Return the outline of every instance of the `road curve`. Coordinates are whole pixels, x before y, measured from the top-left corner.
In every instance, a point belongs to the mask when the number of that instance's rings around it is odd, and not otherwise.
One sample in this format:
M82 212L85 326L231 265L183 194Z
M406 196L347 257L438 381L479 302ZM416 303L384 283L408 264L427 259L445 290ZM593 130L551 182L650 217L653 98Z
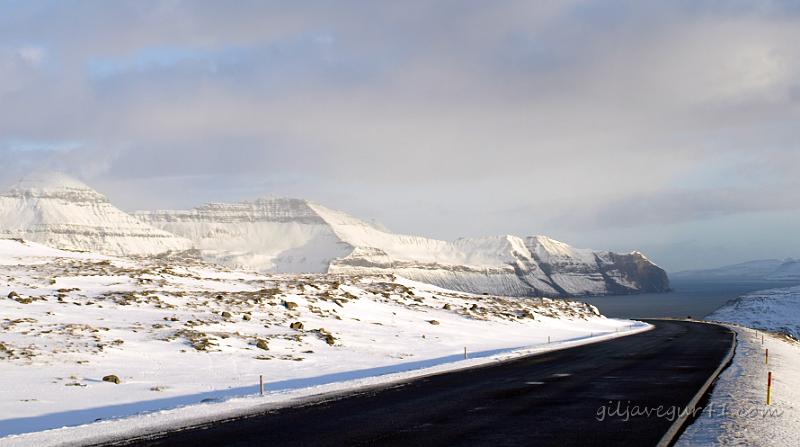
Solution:
M673 424L668 409L686 406L722 362L734 342L731 331L721 326L693 322L651 321L656 327L651 331L607 341L470 369L426 377L379 389L267 412L150 437L123 441L115 445L140 446L186 446L209 445L240 446L345 446L364 445L417 446L572 446L655 446ZM640 410L662 408L662 416L623 416L636 405Z

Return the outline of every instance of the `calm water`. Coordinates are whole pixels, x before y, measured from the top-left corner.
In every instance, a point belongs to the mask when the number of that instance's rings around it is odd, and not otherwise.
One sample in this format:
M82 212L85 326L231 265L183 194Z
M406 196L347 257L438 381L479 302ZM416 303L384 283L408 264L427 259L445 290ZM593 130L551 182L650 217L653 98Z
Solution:
M671 287L675 290L669 293L579 298L579 300L595 305L603 314L610 317L631 318L662 317L682 317L691 316L695 318L701 318L711 313L728 301L746 293L766 289L798 285L798 282L755 281L743 282L700 281L696 280L688 281L671 281Z

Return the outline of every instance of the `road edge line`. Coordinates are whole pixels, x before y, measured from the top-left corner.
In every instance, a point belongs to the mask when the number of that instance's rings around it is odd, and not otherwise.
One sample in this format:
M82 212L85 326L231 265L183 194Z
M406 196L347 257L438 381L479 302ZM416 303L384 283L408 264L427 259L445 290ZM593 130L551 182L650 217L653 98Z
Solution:
M717 368L714 372L695 395L685 409L673 423L661 439L656 445L656 447L668 447L673 445L678 440L691 416L694 416L698 404L707 394L720 375L732 362L738 342L736 331L731 331L732 343L726 355L722 360ZM703 321L692 320L699 323L716 325L722 327L726 326Z

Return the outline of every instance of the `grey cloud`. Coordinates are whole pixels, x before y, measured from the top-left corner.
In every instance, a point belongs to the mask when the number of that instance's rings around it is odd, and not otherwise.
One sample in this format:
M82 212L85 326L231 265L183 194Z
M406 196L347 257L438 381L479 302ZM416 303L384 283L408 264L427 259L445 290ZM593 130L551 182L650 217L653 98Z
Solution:
M571 229L588 229L592 230L683 223L717 218L746 213L755 213L765 211L800 210L800 184L783 184L775 186L748 189L731 188L693 190L661 191L650 194L631 194L621 199L613 198L593 204L583 203L552 218L548 225Z
M81 146L65 153L0 153L4 181L35 165L58 167L106 188L124 208L145 206L155 184L171 190L158 198L159 206L204 201L203 194L234 200L270 193L301 194L379 219L392 228L441 236L520 231L537 232L582 220L588 228L623 224L638 216L649 222L672 222L786 207L791 197L762 204L763 183L789 184L798 169L800 54L793 43L800 40L800 14L793 1L704 1L654 2L565 0L540 2L235 2L194 1L126 2L0 2L0 141L77 141ZM705 202L677 188L689 172L698 189L710 191ZM740 170L736 185L727 184L726 176ZM743 191L735 199L725 195L728 187ZM170 61L170 52L186 55ZM585 209L576 215L565 207Z

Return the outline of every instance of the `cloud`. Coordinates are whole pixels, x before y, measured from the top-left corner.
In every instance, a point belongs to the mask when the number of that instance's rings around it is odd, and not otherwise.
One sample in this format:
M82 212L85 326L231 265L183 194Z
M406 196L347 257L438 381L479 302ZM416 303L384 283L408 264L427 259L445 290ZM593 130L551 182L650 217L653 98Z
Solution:
M800 71L800 9L789 1L681 1L661 3L615 0L554 0L479 2L238 2L234 5L211 1L125 2L0 2L0 141L80 142L80 147L56 153L1 153L6 176L15 176L33 164L53 165L115 189L114 198L124 207L141 207L152 190L144 184L170 184L173 205L203 201L209 184L217 185L228 200L269 193L302 194L382 221L395 229L442 236L513 232L540 232L581 221L591 228L625 224L637 217L653 223L682 222L787 207L791 197L763 204L763 195L791 184L799 167Z
M554 216L550 225L571 229L584 229L593 230L615 228L626 228L658 224L663 225L714 219L739 214L772 211L800 210L800 185L794 183L761 188L729 188L694 190L667 190L649 194L633 194L620 199L616 198L594 204L588 202Z
M46 53L44 48L36 46L25 46L17 50L17 54L21 60L28 64L32 66L36 66L41 65L45 58Z

